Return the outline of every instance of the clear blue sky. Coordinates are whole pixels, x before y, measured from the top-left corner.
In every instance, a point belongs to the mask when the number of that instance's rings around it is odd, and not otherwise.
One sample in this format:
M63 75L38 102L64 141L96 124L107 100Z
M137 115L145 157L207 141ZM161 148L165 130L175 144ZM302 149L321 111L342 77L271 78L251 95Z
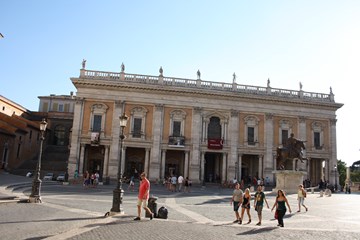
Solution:
M0 79L1 85L0 94L22 105L30 110L38 111L38 96L68 94L72 91L76 91L69 78L78 76L83 58L87 60L87 69L119 72L121 63L125 62L126 72L148 75L158 75L159 66L163 67L165 76L196 78L196 71L200 69L202 79L220 82L232 82L232 73L236 72L238 83L265 87L269 77L272 87L299 90L299 82L303 82L303 91L329 93L331 85L337 102L346 104L337 113L337 126L338 158L350 165L355 161L360 159L360 140L359 110L360 44L360 0L305 0L211 1L207 0L187 1L94 1L36 1L5 0L0 2L0 32L5 36L0 41Z

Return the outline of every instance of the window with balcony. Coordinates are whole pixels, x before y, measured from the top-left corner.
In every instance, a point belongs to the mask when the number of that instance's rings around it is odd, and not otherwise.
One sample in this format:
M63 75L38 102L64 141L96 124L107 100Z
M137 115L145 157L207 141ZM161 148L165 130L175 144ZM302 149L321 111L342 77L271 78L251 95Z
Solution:
M101 132L102 118L102 116L100 115L94 115L93 118L93 122L92 131L95 132Z
M247 137L248 141L248 145L255 145L255 128L253 127L248 127Z
M315 149L320 149L322 148L320 142L320 132L314 132L314 143Z
M246 145L251 146L255 146L258 142L258 131L259 119L255 116L248 116L244 118L245 130L244 140Z
M108 106L104 104L100 103L98 103L91 106L90 126L90 135L92 139L93 139L95 135L97 136L97 140L99 140L100 136L104 137L105 126L106 118L106 113L108 109ZM94 141L92 140L91 140L92 142Z
M324 146L323 141L324 127L322 123L318 122L313 122L311 126L312 133L313 137L312 142L313 149L318 150L322 150Z
M133 127L132 136L134 138L141 138L142 134L142 118L134 118L134 123Z
M286 142L290 135L289 134L293 132L293 123L290 121L286 119L283 119L279 121L279 144L283 145L284 146Z
M169 143L167 143L171 146L182 146L182 148L185 144L184 130L185 126L186 112L182 110L173 110L170 114L170 127L169 132L170 134L169 139Z
M146 117L148 110L145 108L141 106L139 106L132 109L131 108L130 120L131 132L130 137L136 139L145 139L145 134L146 128L145 130L146 122Z

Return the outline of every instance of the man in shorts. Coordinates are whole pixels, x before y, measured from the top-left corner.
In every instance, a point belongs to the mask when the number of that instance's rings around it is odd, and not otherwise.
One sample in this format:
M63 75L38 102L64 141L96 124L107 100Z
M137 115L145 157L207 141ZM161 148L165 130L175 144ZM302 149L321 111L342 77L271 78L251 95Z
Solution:
M154 212L153 214L150 209L147 206L147 202L149 198L150 187L150 183L148 179L146 177L146 173L144 172L140 174L141 180L141 182L140 182L138 198L137 205L138 215L134 220L136 221L141 220L141 207L143 207L150 215L150 220L152 220L154 216Z
M233 223L237 223L242 221L241 220L238 210L240 205L242 204L243 194L242 190L240 189L240 185L237 181L235 184L235 188L233 192L232 198L230 204L233 204L233 209L235 213L235 217L236 217L235 221L233 221Z
M269 207L268 203L265 197L265 195L262 191L262 186L258 186L257 188L257 192L255 193L254 200L254 207L257 212L259 221L256 225L260 226L261 225L262 217L262 212L264 201L265 201L268 209Z

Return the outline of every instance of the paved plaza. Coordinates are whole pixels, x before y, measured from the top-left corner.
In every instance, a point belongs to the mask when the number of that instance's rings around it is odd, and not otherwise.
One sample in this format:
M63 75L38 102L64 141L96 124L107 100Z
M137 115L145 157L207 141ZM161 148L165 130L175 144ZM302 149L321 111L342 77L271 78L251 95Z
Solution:
M293 212L286 215L284 228L279 228L271 210L264 207L262 226L256 226L257 220L256 211L252 207L251 212L252 224L233 224L234 216L230 202L232 189L220 189L217 185L208 185L204 188L195 185L190 193L173 193L166 190L164 186L152 184L151 193L158 198L157 202L158 208L165 206L169 212L169 218L165 220L144 218L140 221L132 221L136 214L136 191L127 190L127 184L123 185L125 192L123 206L125 214L105 218L104 214L112 207L112 191L115 185L99 186L95 188L84 189L81 185L63 185L55 183L44 183L42 187L42 204L24 203L31 190L31 179L0 172L0 239L110 239L244 239L248 238L279 239L360 239L360 209L358 205L360 194L352 194L348 195L341 193L334 194L330 197L320 197L318 193L309 193L305 202L310 211L297 213L297 204L296 195L287 195ZM271 192L266 192L268 201L271 208L274 203L275 197ZM248 220L245 214L244 223Z

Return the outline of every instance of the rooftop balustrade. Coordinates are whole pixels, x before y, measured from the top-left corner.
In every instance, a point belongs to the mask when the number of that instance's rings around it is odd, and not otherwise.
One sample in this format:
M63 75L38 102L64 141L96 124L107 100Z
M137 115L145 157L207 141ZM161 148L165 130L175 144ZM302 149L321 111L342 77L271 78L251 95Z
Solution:
M132 74L121 72L109 72L80 69L80 78L92 79L100 79L112 81L122 81L155 85L162 85L178 87L201 89L224 91L233 92L238 92L250 94L272 96L284 98L291 98L304 99L313 101L330 102L335 102L334 95L330 89L330 94L318 93L284 89L274 88L269 86L265 87L257 86L245 85L234 83L215 82L211 81L178 78L159 76L142 75L138 74Z

